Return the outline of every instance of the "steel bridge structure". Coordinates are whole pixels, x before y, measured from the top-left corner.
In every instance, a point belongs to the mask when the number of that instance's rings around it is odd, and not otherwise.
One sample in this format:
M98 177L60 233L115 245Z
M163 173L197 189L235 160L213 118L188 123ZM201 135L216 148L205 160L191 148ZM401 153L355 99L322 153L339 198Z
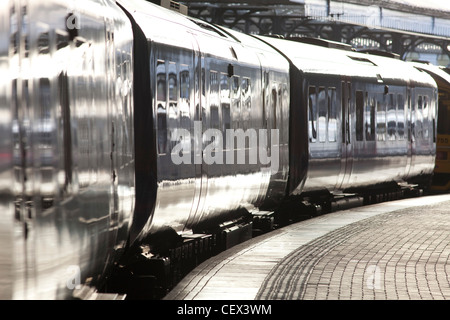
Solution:
M442 0L442 7L422 5L408 4L408 1L394 0L278 0L248 0L244 2L238 2L234 0L201 1L195 0L184 0L180 2L187 6L189 15L223 26L229 27L249 34L269 34L287 37L316 37L350 44L356 49L385 51L399 55L402 60L425 60L431 63L444 66L450 65L450 4Z

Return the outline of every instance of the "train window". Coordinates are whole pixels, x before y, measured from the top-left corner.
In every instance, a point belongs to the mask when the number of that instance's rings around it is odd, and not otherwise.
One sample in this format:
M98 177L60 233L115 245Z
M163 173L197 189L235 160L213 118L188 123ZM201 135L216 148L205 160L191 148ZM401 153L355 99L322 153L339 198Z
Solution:
M188 67L187 65L181 65L180 78L180 99L184 99L189 100L190 94L190 77Z
M375 98L371 97L370 98L367 96L366 112L365 117L366 122L365 123L365 131L366 141L374 141L375 139L375 135L376 119L375 114L376 116L376 102Z
M240 77L238 76L233 76L232 79L232 92L233 94L232 99L233 107L237 109L241 108L240 107L241 100L240 91Z
M220 122L219 115L219 111L217 106L211 106L210 111L210 116L211 128L218 129L220 129Z
M277 91L275 87L273 87L272 90L272 104L273 124L273 128L276 128L276 124L277 120L276 121L277 109Z
M423 117L423 96L419 95L418 98L417 103L415 123L415 130L416 138L422 138L423 136L423 131L422 133L423 127L423 123L422 125Z
M158 60L156 69L157 73L157 88L156 92L157 108L157 113L158 147L158 151L160 155L166 153L167 139L167 125L166 102L166 68L164 60Z
M317 127L318 131L318 138L319 142L325 142L327 133L326 131L327 125L326 116L327 118L327 100L325 87L319 87L318 98L318 123Z
M233 76L231 79L231 102L232 110L231 108L232 116L232 125L233 129L237 129L240 128L240 116L241 112L240 108L241 102L241 95L240 90L241 92L240 83L240 77L238 76Z
M404 140L405 136L405 124L404 105L404 99L403 95L399 94L397 96L397 122L398 136L399 140Z
M178 104L177 74L177 65L173 62L169 62L168 67L168 76L167 81L169 102L166 121L168 121L168 136L170 139L169 146L169 150L173 150L173 149L181 140L180 136L177 132L178 122L179 117Z
M69 44L69 37L67 32L62 30L56 29L55 33L56 35L56 50L59 50L68 46Z
M172 101L176 101L178 100L177 93L178 92L177 87L177 79L176 64L171 62L169 64L168 87L169 93L169 100Z
M219 91L219 76L217 72L211 70L210 73L210 103L211 107L219 107L220 100Z
M388 140L395 140L397 122L396 115L396 106L395 95L391 93L388 98L387 115L387 126Z
M215 71L210 70L210 116L211 128L220 129L219 108L219 80L218 73Z
M157 101L164 102L166 101L166 71L165 62L161 60L157 60L157 69L156 67L157 74L157 96L156 94Z
M220 76L220 100L222 112L222 120L223 132L226 132L226 130L231 128L231 124L230 101L230 91L228 79L228 75L225 73L221 73ZM226 133L223 137L223 146L226 146Z
M428 138L429 136L429 132L428 128L429 122L428 124L429 109L428 96L424 95L426 96L423 96L423 110L422 108L423 114L423 134L424 138Z
M336 142L337 137L337 133L336 100L336 88L328 88L328 141L331 142Z
M43 32L39 34L38 39L38 50L39 54L49 54L50 50L50 39L49 32Z
M342 118L341 125L341 135L342 143L345 143L350 141L349 118L350 113L349 112L349 108L351 100L351 84L344 81L342 81L341 84L341 120Z
M245 76L242 80L242 86L241 84L242 90L242 92L243 104L246 109L251 109L251 83L249 78L245 78Z
M364 124L364 95L363 91L357 90L356 91L356 140L358 141L362 141L364 137L364 130L363 132Z
M309 125L308 130L309 128L309 134L310 142L315 142L317 138L316 125L316 109L317 111L316 102L316 88L315 86L311 86L309 87L308 96L309 96L308 103L308 107L309 113L308 117L309 121L308 120Z
M377 141L385 141L386 139L386 104L384 100L384 95L380 97L380 94L377 100L377 106L376 123L377 121L376 129Z
M159 154L165 154L166 152L167 140L167 121L166 110L162 108L162 105L158 104L157 111L158 141L158 150Z

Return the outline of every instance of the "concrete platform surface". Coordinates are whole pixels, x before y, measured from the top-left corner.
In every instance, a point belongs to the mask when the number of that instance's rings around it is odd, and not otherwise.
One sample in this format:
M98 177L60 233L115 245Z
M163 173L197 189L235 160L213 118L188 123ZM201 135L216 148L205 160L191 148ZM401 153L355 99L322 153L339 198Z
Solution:
M444 194L382 203L331 213L297 223L249 240L203 262L184 278L164 299L169 300L346 300L354 299L397 300L413 300L450 299L450 195Z

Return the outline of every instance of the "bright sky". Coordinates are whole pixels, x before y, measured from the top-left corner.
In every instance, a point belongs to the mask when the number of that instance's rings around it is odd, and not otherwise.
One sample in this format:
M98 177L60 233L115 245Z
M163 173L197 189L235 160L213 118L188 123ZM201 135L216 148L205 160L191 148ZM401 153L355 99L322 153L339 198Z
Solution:
M413 5L420 7L422 7L432 9L436 9L441 10L450 11L450 1L448 0L391 0L389 1Z

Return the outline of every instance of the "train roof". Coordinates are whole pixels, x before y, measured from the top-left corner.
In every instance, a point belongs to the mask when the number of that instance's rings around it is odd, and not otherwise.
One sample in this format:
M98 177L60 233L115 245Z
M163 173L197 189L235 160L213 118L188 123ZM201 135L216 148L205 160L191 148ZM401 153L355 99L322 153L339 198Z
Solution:
M414 62L410 62L414 67L425 72L426 72L431 75L436 82L437 82L440 89L444 89L450 91L450 74L440 67L437 66L429 63L417 62L412 61Z
M270 46L251 36L223 27L218 26L199 19L193 18L148 2L140 0L121 0L120 3L133 17L139 25L148 39L171 46L185 48L191 50L194 48L199 49L203 52L214 56L236 61L243 64L259 65L258 59L255 57L256 52L262 53L267 59L272 61L272 68L280 68L284 70L288 69L288 62L274 49Z
M306 43L293 40L261 36L257 37L276 48L300 70L307 74L326 74L330 76L341 76L365 78L369 81L378 82L382 81L388 84L403 84L410 83L414 85L432 86L436 85L433 79L407 63L401 60L376 54L364 53L360 53L352 50L344 46L326 45L311 42Z

